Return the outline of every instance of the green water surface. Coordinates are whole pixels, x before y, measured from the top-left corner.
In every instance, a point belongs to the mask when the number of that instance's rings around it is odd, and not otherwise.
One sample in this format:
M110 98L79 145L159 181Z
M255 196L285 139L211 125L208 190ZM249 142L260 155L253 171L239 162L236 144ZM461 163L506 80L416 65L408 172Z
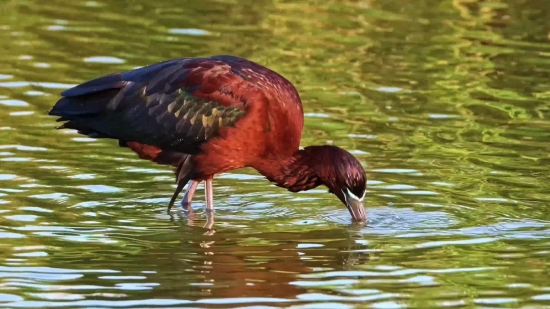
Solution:
M337 0L284 1L276 0L98 0L3 0L0 5L0 307L21 308L335 308L550 308L550 120L550 3L546 0ZM304 104L305 126L302 145L333 144L346 148L358 157L368 173L368 226L352 224L347 210L323 187L297 194L273 186L251 169L233 171L215 178L216 233L205 233L203 185L199 186L194 205L197 220L190 220L182 213L164 211L175 186L172 169L141 160L115 141L90 139L70 131L55 131L55 118L46 115L62 90L92 78L172 58L231 54L249 58L282 73L297 86Z

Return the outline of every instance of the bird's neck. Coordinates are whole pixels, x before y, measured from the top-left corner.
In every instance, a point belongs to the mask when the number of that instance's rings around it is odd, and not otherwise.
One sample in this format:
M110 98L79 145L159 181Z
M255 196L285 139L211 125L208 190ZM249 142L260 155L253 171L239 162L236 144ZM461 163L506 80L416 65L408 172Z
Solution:
M292 192L305 191L316 187L322 184L321 178L316 168L316 159L314 153L306 148L296 151L291 157L281 158L270 158L262 161L261 163L253 167L257 170L270 181L275 183L277 186L285 188Z

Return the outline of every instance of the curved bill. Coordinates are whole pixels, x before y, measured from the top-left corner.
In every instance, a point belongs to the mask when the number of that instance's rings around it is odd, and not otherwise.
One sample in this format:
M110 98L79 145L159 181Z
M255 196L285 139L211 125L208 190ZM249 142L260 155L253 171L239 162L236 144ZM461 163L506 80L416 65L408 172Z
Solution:
M351 200L353 201L349 201L346 205L352 216L354 220L362 222L367 220L366 211L364 207L364 205L362 201L357 201Z
M365 209L363 200L365 195L362 196L364 197L359 198L352 193L348 190L346 191L348 192L344 192L346 202L346 206L354 220L362 222L367 220L366 210Z

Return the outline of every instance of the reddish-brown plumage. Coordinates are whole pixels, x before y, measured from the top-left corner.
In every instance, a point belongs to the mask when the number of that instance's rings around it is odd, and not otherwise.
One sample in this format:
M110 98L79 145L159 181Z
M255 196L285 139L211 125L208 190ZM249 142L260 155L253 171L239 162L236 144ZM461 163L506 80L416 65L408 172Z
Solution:
M126 146L138 154L139 158L151 161L157 163L167 165L177 166L180 160L182 155L176 152L163 151L161 148L149 145L137 143L138 142L127 142Z
M366 178L361 164L349 152L334 146L313 146L300 150L299 146L304 123L301 100L294 86L286 79L277 73L249 60L231 56L217 56L209 58L185 58L162 62L136 70L104 76L67 90L49 113L67 122L60 128L71 128L89 136L118 139L121 146L125 146L137 153L140 158L163 164L177 166L178 189L172 199L171 204L185 183L191 182L186 194L192 195L197 182L206 181L208 188L214 175L244 167L253 167L275 184L294 192L311 189L323 183L347 206L355 219L364 220L363 198L366 187Z
M221 131L218 137L214 137L202 146L202 152L195 157L196 171L200 173L203 180L217 174L247 166L254 166L260 160L272 157L276 159L289 157L298 149L303 127L303 110L298 94L293 86L285 79L272 71L248 61L243 61L239 59L231 59L230 65L207 62L192 69L191 73L182 82L188 85L201 85L192 94L197 97L218 102L225 106L232 106L245 110L247 115L234 125ZM193 62L183 68L192 68ZM287 124L282 126L278 124Z
M132 150L138 154L139 158L149 160L155 162L157 162L157 158L160 152L163 150L157 147L144 144L142 144L134 142L127 142L126 145Z

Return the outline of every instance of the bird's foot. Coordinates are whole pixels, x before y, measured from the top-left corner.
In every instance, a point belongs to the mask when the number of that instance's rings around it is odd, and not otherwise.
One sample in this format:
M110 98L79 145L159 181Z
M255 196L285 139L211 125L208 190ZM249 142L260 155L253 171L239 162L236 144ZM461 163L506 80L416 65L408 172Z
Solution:
M193 227L196 216L194 212L192 206L191 208L191 203L183 203L183 200L181 204L180 202L181 210L185 216L186 214L188 226L189 225Z
M188 211L192 211L191 203L186 202L182 201L181 201L179 205L183 211L188 212Z
M209 230L203 234L205 235L213 235L215 232L214 228L213 230L214 220L214 210L212 209L208 209L208 207L205 211L206 217L206 224L202 227Z

